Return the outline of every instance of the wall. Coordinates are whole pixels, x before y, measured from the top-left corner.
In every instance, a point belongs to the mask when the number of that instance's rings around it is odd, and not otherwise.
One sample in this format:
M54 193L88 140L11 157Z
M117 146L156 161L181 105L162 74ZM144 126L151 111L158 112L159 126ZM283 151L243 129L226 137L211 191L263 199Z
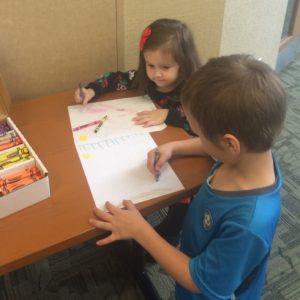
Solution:
M274 68L276 63L284 20L287 4L287 0L226 0L224 15L223 26L221 37L221 45L219 55L224 55L234 53L248 53L253 55L258 58L260 57L267 63Z
M233 53L246 52L261 58L272 66L275 66L286 7L287 0L184 0L150 0L42 0L1 0L0 21L0 72L5 80L12 99L17 101L77 88L79 80L85 84L104 72L117 69L124 70L137 67L139 41L142 30L150 23L159 18L165 17L181 19L192 29L198 50L204 62L211 57Z
M111 70L117 68L116 39L116 12L115 1L107 0L45 0L41 1L33 0L1 0L0 19L0 71L5 81L13 101L22 100L76 88L79 81L87 82L92 80L103 71Z
M118 54L118 65L119 69L127 69L136 67L138 54L138 41L143 28L156 19L163 17L177 18L184 21L192 29L196 42L198 50L204 61L211 57L236 53L250 53L257 57L262 57L264 61L274 67L276 63L279 47L281 33L287 4L287 0L220 0L216 1L204 0L188 0L184 1L178 0L167 0L163 1L157 0L148 1L144 0L136 1L131 1L117 0L118 18L118 48L122 49Z
M224 8L224 1L198 0L163 0L153 0L149 1L145 0L133 1L117 0L118 22L117 26L118 36L118 69L123 70L137 67L138 59L138 47L140 36L144 28L156 19L165 17L168 18L179 19L186 23L192 30L196 43L197 48L204 61L209 57L218 55L220 46Z

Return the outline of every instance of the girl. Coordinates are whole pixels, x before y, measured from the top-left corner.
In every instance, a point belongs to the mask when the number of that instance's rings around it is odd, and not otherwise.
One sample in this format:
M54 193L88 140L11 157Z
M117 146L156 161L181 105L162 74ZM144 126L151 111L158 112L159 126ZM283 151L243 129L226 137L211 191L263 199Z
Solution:
M185 129L190 135L194 135L188 123L179 100L179 94L182 87L185 82L201 65L196 49L192 34L188 27L180 21L171 19L158 19L151 24L143 31L139 45L140 48L138 69L125 72L114 72L106 73L94 82L89 83L85 88L76 90L74 98L77 103L87 104L89 101L100 97L102 94L116 90L123 90L135 88L140 90L149 95L153 102L159 106L159 109L151 111L143 111L138 113L133 120L137 125L142 125L146 127L164 123ZM169 207L168 214L162 223L156 228L159 233L173 245L177 245L179 238L184 216L190 200L189 198L181 201Z
M139 89L149 95L153 102L161 108L153 111L143 111L138 113L134 119L136 125L142 125L146 127L164 123L178 127L184 128L189 134L193 134L187 121L178 98L181 89L184 83L190 75L194 73L200 66L200 60L197 53L192 34L188 27L180 21L171 19L158 19L147 27L143 32L140 41L139 65L137 70L130 70L126 72L112 72L106 73L95 81L88 84L80 94L80 88L75 91L74 99L78 103L87 104L90 100L98 98L104 93L116 90L123 90L135 88Z

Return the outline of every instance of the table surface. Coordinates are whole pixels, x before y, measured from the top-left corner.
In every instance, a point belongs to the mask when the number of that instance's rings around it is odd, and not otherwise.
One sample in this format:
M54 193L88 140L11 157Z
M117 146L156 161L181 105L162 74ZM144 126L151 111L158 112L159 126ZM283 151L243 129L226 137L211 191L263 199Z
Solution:
M73 92L66 92L14 104L11 106L9 115L23 134L47 168L49 175L51 196L47 199L0 220L0 235L1 239L0 256L0 275L24 266L87 240L95 237L104 232L91 227L88 222L92 209L95 205L74 144L67 107L73 104ZM147 201L136 205L144 215L166 206L184 197L193 195L205 178L212 165L212 159L201 157L184 157L172 161L171 165L184 186L184 190ZM169 126L165 129L151 134L158 145L169 141L183 139L188 137L184 130ZM115 92L107 95L101 99L103 100L136 96L136 92Z

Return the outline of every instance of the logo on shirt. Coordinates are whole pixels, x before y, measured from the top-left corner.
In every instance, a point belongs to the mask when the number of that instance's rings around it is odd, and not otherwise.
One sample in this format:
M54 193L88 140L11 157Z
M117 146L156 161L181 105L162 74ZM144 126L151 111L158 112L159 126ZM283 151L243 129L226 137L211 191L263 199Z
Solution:
M212 216L210 210L208 209L207 208L204 212L203 219L202 221L204 230L208 231L212 228L213 222Z

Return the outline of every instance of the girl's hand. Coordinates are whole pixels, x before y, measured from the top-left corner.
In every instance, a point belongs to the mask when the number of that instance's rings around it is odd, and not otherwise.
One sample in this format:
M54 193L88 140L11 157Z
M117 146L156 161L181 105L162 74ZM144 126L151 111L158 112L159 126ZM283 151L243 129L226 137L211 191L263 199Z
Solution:
M143 127L149 127L155 125L161 124L162 123L166 120L168 113L168 109L157 109L155 110L138 112L136 116L132 119L135 123L137 125L143 125Z
M155 148L148 152L147 157L148 155L147 163L147 167L149 170L154 176L160 173L160 170L163 165L172 157L173 153L173 143L171 142L172 143L167 143ZM159 159L155 162L155 152L158 151L160 155Z
M143 230L143 225L147 227L147 223L135 206L130 200L124 200L123 202L125 209L118 208L109 202L108 201L105 205L108 211L108 213L98 208L94 208L93 212L94 216L90 218L89 223L94 227L108 231L111 231L111 235L107 237L97 241L97 245L102 246L113 242L117 240L134 239L139 231Z
M74 94L74 99L76 103L83 103L81 104L86 105L95 95L95 93L93 89L88 89L82 88L83 96L83 100L80 96L80 90L81 89L77 88Z

